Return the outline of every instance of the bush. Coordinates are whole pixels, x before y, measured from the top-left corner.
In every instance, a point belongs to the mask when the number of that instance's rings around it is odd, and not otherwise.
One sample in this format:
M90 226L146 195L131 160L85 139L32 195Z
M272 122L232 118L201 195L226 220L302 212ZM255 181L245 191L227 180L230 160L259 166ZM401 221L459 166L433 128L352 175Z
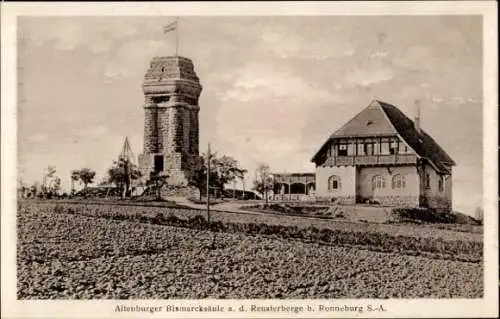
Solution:
M457 223L458 221L457 215L451 213L443 212L439 212L433 209L425 208L397 208L392 211L403 221L421 221L431 223Z
M335 214L336 219L337 218L345 218L344 212L342 211L341 211Z
M58 214L64 213L64 207L62 205L58 204L56 204L56 206L54 208L54 212Z
M188 219L188 225L194 228L200 229L204 229L208 228L208 223L206 219L202 216L200 214Z
M182 219L178 218L175 214L171 213L165 218L165 223L171 225L176 226L181 224Z
M164 224L166 219L165 218L164 214L160 212L157 212L153 219L153 223L156 224Z

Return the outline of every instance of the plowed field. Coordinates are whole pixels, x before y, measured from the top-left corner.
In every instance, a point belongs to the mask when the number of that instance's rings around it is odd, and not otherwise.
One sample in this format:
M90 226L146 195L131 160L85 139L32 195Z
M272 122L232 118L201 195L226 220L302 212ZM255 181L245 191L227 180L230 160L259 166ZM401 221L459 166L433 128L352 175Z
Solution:
M218 232L153 224L133 219L119 220L76 213L68 214L49 205L38 208L23 204L18 212L18 298L23 299L139 299L262 298L480 298L483 293L483 274L482 261L466 262L393 253L376 252L364 249L322 244L277 236L231 232Z

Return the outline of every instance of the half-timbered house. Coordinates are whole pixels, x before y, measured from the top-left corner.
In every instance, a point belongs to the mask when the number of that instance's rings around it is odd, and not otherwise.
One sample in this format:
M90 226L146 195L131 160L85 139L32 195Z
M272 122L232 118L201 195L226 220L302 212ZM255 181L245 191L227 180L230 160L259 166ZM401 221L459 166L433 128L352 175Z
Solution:
M329 137L313 157L312 162L316 165L315 184L315 197L330 200L340 203L358 203L375 202L386 205L401 206L417 206L450 209L452 201L452 167L456 164L431 136L421 129L419 115L412 121L395 106L379 101L374 101Z

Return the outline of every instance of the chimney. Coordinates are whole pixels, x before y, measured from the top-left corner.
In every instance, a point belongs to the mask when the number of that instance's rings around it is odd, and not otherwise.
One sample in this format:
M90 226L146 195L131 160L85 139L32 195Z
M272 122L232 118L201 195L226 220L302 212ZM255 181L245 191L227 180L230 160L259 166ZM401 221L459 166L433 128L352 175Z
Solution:
M420 133L421 133L420 118L420 100L415 100L416 114L414 121L414 125L417 132Z

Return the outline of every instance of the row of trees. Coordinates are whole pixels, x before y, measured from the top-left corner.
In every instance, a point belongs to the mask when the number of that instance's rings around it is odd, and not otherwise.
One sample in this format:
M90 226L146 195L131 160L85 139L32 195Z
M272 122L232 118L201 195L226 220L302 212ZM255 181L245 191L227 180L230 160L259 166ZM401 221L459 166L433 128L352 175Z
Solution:
M210 161L210 171L209 182L210 192L215 195L223 196L226 185L238 180L244 180L247 170L241 167L236 159L226 155L220 155L215 152L210 152L210 154L204 153L193 165L192 174L188 177L190 186L196 187L200 193L200 199L206 193L207 179L207 162ZM113 185L114 188L118 189L123 196L130 196L129 189L130 183L150 189L154 190L157 198L160 198L160 190L167 184L168 176L160 172L151 172L145 184L141 185L134 181L138 180L142 175L135 164L121 160L117 160L107 171L107 176L97 185L102 187ZM61 195L61 179L56 174L56 168L50 165L45 171L42 185L35 183L29 187L22 185L20 189L24 197L35 197L50 198ZM96 171L86 167L71 171L71 193L67 195L76 195L75 185L79 184L83 186L83 194L87 190L88 186L95 183ZM252 188L262 194L266 194L271 189L272 185L270 170L268 165L261 164L257 169L256 179Z
M42 183L36 182L29 186L24 185L21 181L18 191L25 197L36 197L51 198L59 195L60 190L61 186L61 181L60 177L56 175L57 171L55 167L49 165L44 171Z

